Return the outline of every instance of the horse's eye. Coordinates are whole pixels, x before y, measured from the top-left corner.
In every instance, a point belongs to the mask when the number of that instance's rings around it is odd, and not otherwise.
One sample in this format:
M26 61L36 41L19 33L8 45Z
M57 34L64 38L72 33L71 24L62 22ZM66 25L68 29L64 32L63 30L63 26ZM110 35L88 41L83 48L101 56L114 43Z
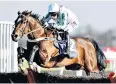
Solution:
M23 20L19 21L22 23L23 23Z
M25 24L26 22L27 21L22 22Z
M20 18L23 18L25 16L21 15L20 14Z

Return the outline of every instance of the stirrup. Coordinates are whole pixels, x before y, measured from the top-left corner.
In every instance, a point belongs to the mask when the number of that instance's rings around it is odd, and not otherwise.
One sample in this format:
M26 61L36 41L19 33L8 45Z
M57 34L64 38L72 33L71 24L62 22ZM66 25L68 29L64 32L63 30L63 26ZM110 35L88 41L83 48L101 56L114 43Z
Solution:
M68 58L69 60L70 58L69 54L64 54L64 57Z

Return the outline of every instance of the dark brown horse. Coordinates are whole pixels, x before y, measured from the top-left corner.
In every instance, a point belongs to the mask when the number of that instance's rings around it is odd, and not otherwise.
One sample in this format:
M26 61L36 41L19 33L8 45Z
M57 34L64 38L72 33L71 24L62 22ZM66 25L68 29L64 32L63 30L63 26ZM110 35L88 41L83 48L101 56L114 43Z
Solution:
M37 45L39 48L39 55L37 56L36 57L40 58L34 60L39 60L38 63L40 65L43 67L47 68L60 67L65 66L67 70L68 69L75 68L77 67L72 65L79 64L81 67L81 69L85 69L89 71L87 72L95 72L99 73L99 71L105 69L106 67L105 61L103 57L103 56L102 56L102 60L100 57L101 55L101 53L104 55L98 47L97 42L96 44L94 40L91 40L87 38L76 38L78 37L72 38L72 39L76 41L76 46L75 44L78 54L79 55L75 58L69 59L71 58L58 58L60 57L58 52L59 50L54 45L54 39L53 31L45 28L42 26L41 22L38 18L36 14L31 14L33 13L26 11L21 12L23 13L18 12L18 16L16 20L15 21L15 26L14 30L12 34L12 39L13 41L17 41L25 35L27 35L27 36L29 40L27 41L29 41L27 45L27 49L30 51L34 45ZM50 61L46 63L47 58L48 59L50 59ZM99 50L100 53L96 52ZM98 56L97 56L99 53L100 55ZM40 60L40 64L39 62Z

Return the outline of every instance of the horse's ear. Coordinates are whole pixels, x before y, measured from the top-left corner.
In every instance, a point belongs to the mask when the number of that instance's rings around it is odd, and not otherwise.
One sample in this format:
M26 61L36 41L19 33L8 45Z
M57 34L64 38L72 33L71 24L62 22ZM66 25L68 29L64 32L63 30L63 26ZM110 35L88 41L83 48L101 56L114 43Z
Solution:
M19 10L17 14L20 15L21 13Z
M31 10L28 14L28 16L30 16L32 12Z
M31 14L32 12L33 11L28 12Z

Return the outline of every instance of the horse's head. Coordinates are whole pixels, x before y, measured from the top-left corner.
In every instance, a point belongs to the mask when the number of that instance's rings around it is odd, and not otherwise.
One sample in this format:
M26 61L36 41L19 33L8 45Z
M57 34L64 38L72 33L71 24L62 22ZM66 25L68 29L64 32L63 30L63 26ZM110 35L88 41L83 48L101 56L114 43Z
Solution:
M24 11L21 13L22 12L18 12L18 16L16 20L15 21L15 26L13 27L15 27L13 31L11 37L12 35L12 39L13 41L17 41L21 38L26 34L27 36L27 34L34 37L34 35L38 35L33 33L35 33L35 31L31 33L31 31L32 31L38 28L38 32L40 32L37 34L41 33L39 29L39 28L43 27L39 24L38 20L35 20L37 19L33 17L38 17L34 14L30 14L32 13L28 11Z
M17 41L21 38L23 38L21 37L29 31L29 25L28 18L27 18L29 15L29 13L26 15L20 12L18 12L18 16L16 20L15 19L15 23L14 27L15 27L13 31L11 37L12 35L12 40L15 41Z

